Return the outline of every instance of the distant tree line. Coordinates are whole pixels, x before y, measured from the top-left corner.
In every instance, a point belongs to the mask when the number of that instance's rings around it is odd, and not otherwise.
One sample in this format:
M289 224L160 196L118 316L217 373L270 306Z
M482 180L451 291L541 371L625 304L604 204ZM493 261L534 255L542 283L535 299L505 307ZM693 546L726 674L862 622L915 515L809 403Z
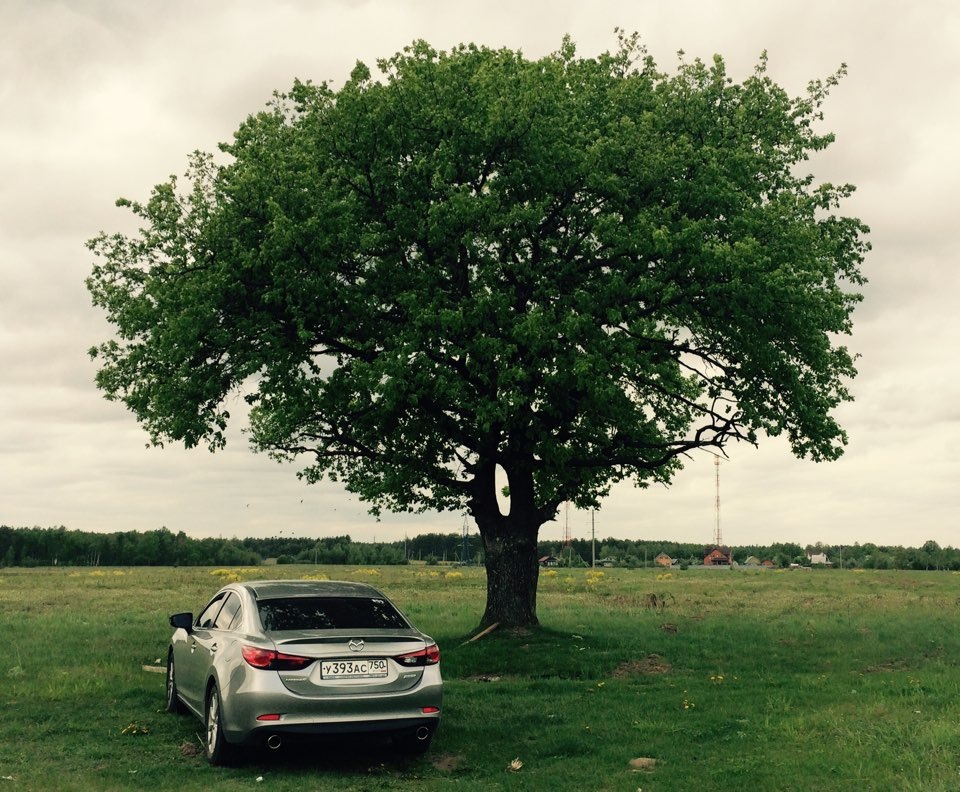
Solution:
M0 530L0 566L100 566L215 565L230 566L259 564L261 556L235 539L206 538L202 539L191 538L181 531L175 534L165 528L144 532L125 532L101 533L74 531L63 528L13 528L2 526Z
M280 564L297 563L360 565L391 565L411 563L483 563L483 554L478 535L469 535L465 543L460 533L424 534L393 542L359 542L348 535L320 538L274 536L263 538L191 538L182 531L174 533L165 528L144 532L93 533L57 528L14 528L0 525L0 567L73 566L255 566L270 560ZM780 543L732 547L734 561L743 564L751 557L772 561L775 566L810 565L810 554L825 555L833 567L879 569L960 570L960 548L942 547L931 539L919 547L885 546L871 543L846 545ZM705 544L607 538L591 543L590 539L575 539L569 544L539 542L538 555L555 557L561 565L588 566L594 561L626 567L653 566L655 557L663 552L682 565L696 565L702 562Z
M831 566L847 568L927 570L960 570L960 548L942 547L935 541L929 540L919 547L889 546L870 543L847 545L831 545L820 542L805 546L795 543L774 543L770 545L748 545L731 547L733 561L743 565L751 556L759 561L770 560L776 567L784 568L794 565L811 566L810 555L825 555ZM575 539L568 545L553 543L540 543L541 556L552 555L563 565L589 565L593 560L610 562L618 566L637 567L652 566L657 555L664 553L681 565L696 565L702 562L707 544L648 540L626 540L607 538L592 545L590 540Z
M165 528L144 532L135 531L107 533L73 531L65 528L14 528L0 525L0 567L67 566L256 566L270 559L280 564L293 563L364 565L391 565L408 563L408 559L430 563L476 561L480 559L479 536L469 536L465 553L463 538L458 534L428 534L394 542L356 542L347 535L319 539L277 536L264 538L191 538L182 531L175 533Z

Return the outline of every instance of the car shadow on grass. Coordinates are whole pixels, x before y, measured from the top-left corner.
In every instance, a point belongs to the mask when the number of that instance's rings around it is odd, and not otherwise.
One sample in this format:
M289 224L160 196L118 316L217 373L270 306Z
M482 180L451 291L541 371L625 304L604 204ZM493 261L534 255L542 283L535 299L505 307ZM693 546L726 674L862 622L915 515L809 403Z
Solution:
M429 756L413 756L395 746L389 736L366 735L350 737L330 737L286 738L279 748L273 749L263 746L244 749L236 761L250 770L266 773L283 772L328 772L332 774L352 774L366 776L382 775L402 776L429 762Z

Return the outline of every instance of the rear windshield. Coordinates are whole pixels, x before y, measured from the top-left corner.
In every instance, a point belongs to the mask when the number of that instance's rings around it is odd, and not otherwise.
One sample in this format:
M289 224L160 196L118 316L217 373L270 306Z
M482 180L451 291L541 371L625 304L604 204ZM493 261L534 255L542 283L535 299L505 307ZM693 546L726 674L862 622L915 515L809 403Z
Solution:
M381 598L341 597L294 597L262 600L258 602L259 615L265 631L374 628L405 628L409 626L397 610L387 601Z

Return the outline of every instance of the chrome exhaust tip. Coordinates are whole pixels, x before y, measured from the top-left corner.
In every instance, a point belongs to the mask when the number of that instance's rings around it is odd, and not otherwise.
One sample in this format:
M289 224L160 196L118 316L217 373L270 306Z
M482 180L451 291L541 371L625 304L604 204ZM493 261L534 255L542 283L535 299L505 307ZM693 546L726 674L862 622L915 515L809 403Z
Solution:
M266 744L268 748L272 750L276 750L280 748L282 744L282 738L278 735L274 734L267 738Z
M431 730L425 726L421 726L416 730L415 735L418 741L424 741L429 738L431 734Z

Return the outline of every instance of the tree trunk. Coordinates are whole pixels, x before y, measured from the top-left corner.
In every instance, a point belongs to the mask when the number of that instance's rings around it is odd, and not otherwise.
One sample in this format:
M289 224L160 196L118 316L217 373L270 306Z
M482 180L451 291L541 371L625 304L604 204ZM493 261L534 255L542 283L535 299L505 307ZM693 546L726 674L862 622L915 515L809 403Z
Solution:
M487 595L486 608L480 624L481 629L496 623L503 627L526 627L539 625L536 613L536 600L539 569L536 538L538 526L533 528L531 536L529 529L521 536L506 532L502 535L488 536L481 528L481 535L484 541L487 584Z
M535 508L533 479L529 466L517 466L507 470L510 489L510 512L506 515L501 514L496 492L495 465L489 462L478 467L470 510L477 523L484 545L487 582L487 601L480 628L498 624L502 627L528 627L539 625L536 613L536 599L539 569L536 543L543 515Z

